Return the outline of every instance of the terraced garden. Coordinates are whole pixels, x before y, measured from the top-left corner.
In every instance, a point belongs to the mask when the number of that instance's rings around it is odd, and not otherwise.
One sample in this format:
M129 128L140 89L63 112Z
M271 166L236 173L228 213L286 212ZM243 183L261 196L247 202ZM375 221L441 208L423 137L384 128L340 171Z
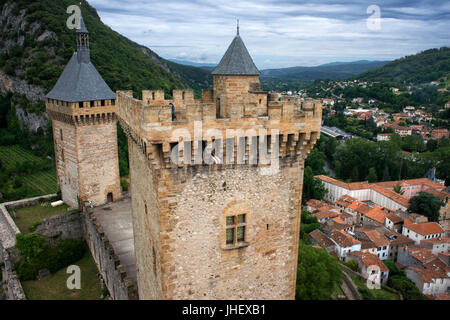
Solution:
M11 190L17 189L23 186L26 191L23 195L23 197L30 197L54 193L57 193L57 186L56 169L52 167L49 159L39 158L29 151L18 145L12 146L0 146L0 170L8 176L6 183L1 191L5 194L12 193ZM4 199L8 201L13 199Z

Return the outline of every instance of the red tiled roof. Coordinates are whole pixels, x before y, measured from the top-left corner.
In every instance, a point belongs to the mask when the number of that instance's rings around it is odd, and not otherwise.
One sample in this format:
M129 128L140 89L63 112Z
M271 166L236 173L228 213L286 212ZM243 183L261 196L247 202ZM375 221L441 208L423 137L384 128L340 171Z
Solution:
M326 218L331 218L339 216L339 215L337 212L328 210L321 210L317 212L312 214L315 218L316 217L319 221Z
M440 238L435 238L423 240L421 240L421 243L426 242L424 243L435 244L439 244L450 243L450 237L442 237Z
M369 210L365 215L367 217L373 220L382 224L384 224L385 220L386 212L381 209L383 208L379 206L375 206L375 207Z
M390 199L403 206L407 208L409 205L409 201L405 198L399 194L395 192L388 189L383 188L377 185L373 185L375 186L372 186L372 190L373 190Z
M433 254L431 252L429 249L421 249L423 250L413 252L411 255L413 257L422 263L424 263L428 262L433 259L437 257Z
M367 267L374 265L378 266L382 272L390 271L387 267L376 255L369 253L358 251L354 251L348 253L349 256L353 256L358 257L361 262Z
M324 233L317 229L309 233L310 237L314 239L318 244L319 246L328 248L329 247L333 247L334 245L334 244Z
M434 222L427 222L423 223L413 224L409 224L405 227L419 234L424 235L428 235L440 233L444 233L444 231L441 226L438 223Z
M359 243L361 242L355 239L345 232L344 231L334 230L331 234L330 238L336 242L340 247L349 247Z
M371 241L378 247L386 246L390 244L390 243L381 233L376 230L366 230L368 231L364 231L364 232Z
M437 300L450 300L450 294L441 293L443 294L436 293L438 294L435 294L436 301Z
M319 200L313 199L311 199L305 203L307 204L305 205L313 207L317 209L319 209L319 208L324 206L327 205L325 202Z
M387 218L395 224L403 222L403 218L398 215L388 213L387 215L386 213L386 218Z

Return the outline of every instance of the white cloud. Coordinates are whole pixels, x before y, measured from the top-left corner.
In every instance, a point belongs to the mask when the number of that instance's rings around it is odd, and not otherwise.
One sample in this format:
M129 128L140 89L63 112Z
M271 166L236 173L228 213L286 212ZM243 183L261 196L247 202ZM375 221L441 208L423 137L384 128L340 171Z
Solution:
M235 34L236 30L235 19L239 17L241 34L259 69L300 65L314 65L334 61L347 61L359 59L393 59L434 47L448 45L450 6L446 1L423 2L418 0L406 1L399 0L380 5L381 11L381 30L372 31L367 28L366 21L368 15L365 10L371 3L361 4L361 1L335 1L319 4L315 1L263 0L245 0L241 1L217 0L196 0L192 1L176 0L159 1L103 0L90 0L90 4L96 8L103 22L118 32L136 42L149 47L163 57L214 63L219 61Z

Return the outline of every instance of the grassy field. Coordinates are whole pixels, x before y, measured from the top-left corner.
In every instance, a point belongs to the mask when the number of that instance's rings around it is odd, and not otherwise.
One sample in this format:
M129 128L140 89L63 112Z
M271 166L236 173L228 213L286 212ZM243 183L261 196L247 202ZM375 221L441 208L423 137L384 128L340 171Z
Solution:
M49 194L57 192L57 186L56 169L52 167L52 169L44 171L33 173L22 177L25 184L29 187L30 191L29 197ZM43 160L41 159L30 152L17 145L13 146L0 146L0 161L3 167L3 170L14 169L18 163L22 163L26 161L31 162L38 162Z
M68 206L64 204L60 206L56 207L51 207L49 202L45 202L40 204L33 206L26 207L17 209L17 216L15 220L16 225L22 233L26 234L32 231L30 228L34 223L38 221L42 222L42 220L51 217L68 213ZM10 209L10 214L13 218L13 213Z
M17 145L12 146L0 146L0 162L7 167L14 167L17 162L32 161L38 161L41 159L30 152Z
M382 288L380 289L374 289L370 290L371 294L373 295L376 300L399 300L399 296L397 294L393 293L390 292ZM368 289L364 280L358 279L354 277L351 277L353 281L358 288L358 289L363 288L364 288Z
M68 278L71 275L66 273L66 267L60 270L47 279L43 280L23 281L22 284L25 294L28 300L101 300L102 293L100 283L97 276L98 270L89 250L88 250L83 258L73 265L80 266L81 274L81 289L77 290L78 289L69 290L66 283Z
M33 189L39 195L43 195L52 194L57 192L57 186L56 169L51 169L51 170L40 172L23 177L25 183Z

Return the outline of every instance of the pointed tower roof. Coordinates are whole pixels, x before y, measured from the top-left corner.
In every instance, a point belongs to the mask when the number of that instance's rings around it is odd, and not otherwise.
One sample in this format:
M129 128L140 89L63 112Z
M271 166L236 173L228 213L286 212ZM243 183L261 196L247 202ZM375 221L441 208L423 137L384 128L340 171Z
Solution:
M106 100L115 99L116 95L109 87L91 62L89 56L89 46L84 46L74 53L68 64L67 64L57 82L51 91L46 96L46 98L70 102L77 102L99 100ZM80 19L80 28L76 30L78 35L89 33L82 18Z
M80 29L79 27L76 31L76 33L89 33L87 28L86 27L83 17L81 15L80 20Z
M260 75L259 71L255 65L244 43L239 34L239 23L237 26L237 34L224 55L219 64L212 72L213 75Z

